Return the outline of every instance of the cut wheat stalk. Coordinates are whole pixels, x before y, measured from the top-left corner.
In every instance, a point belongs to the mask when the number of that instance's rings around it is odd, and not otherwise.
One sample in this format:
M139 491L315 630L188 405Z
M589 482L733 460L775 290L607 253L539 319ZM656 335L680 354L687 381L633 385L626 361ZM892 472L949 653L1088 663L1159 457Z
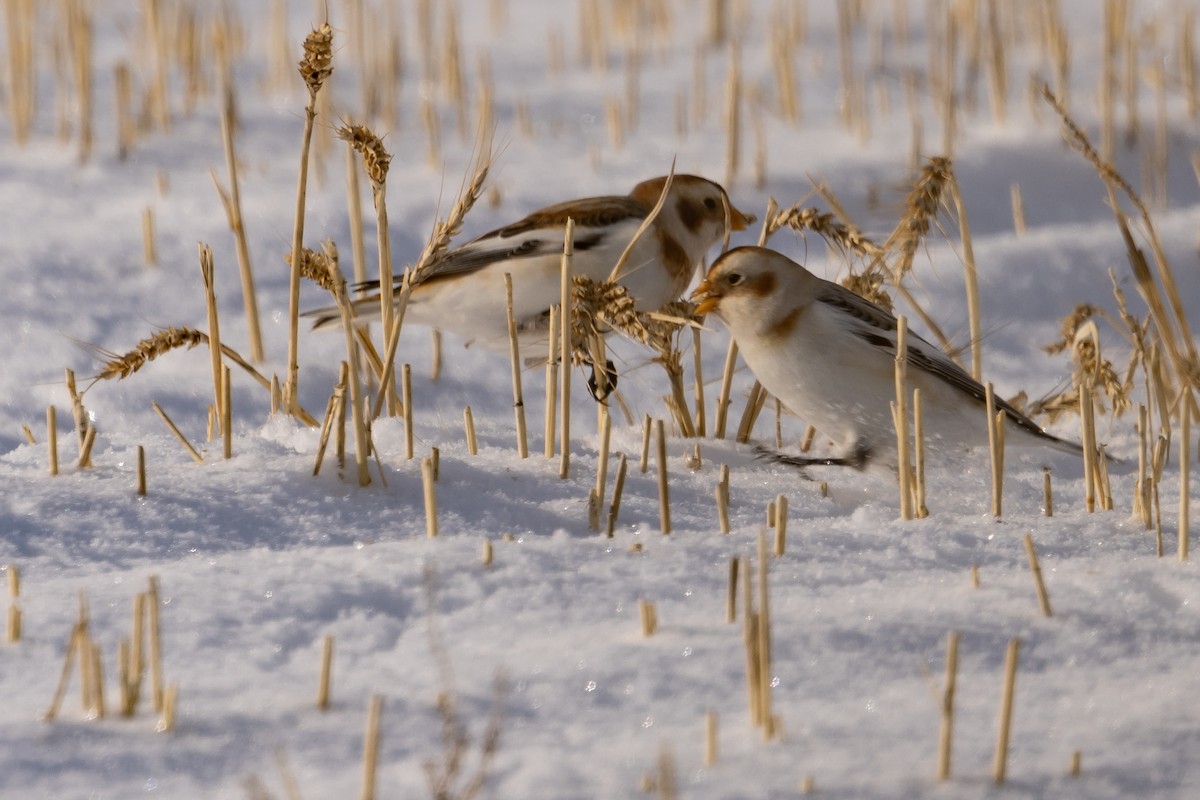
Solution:
M759 606L757 614L758 618L758 633L757 653L759 660L759 715L764 742L775 738L776 726L772 706L772 649L770 633L770 615L766 534L760 530L757 539L758 583Z
M710 768L716 764L718 756L718 717L716 711L708 710L705 714L705 732L704 765Z
M345 384L339 381L330 396L321 429L312 475L317 476L320 471L328 444L329 439L335 428L340 415L340 406L344 403L345 389ZM341 368L344 375L349 366L344 360L341 364Z
M730 62L726 86L726 113L725 118L726 140L726 165L724 187L733 188L738 174L741 155L742 98L741 51L740 44L735 40L730 47Z
M221 125L229 186L228 192L220 185L215 172L210 171L210 176L221 200L234 238L243 296L243 303L248 329L250 358L256 364L265 360L254 277L242 212L234 138L234 95L232 83L225 85L221 119Z
M733 376L736 366L738 351L736 342L731 338L728 346L716 408L714 424L714 437L720 439L725 438Z
M1004 412L997 409L993 386L989 381L985 386L985 402L991 470L991 516L998 518L1002 516L1003 496L1003 448L1002 437Z
M910 448L909 407L909 393L907 379L908 351L907 338L908 334L907 317L902 314L897 317L896 346L894 361L894 373L895 399L893 406L893 413L895 432L897 439L897 449L900 504L900 516L902 520L910 520L914 518Z
M731 530L729 515L729 466L722 464L720 470L720 477L714 491L717 506L719 529L722 534L729 534Z
M352 308L347 296L346 283L338 264L337 250L332 241L327 241L323 244L325 265L334 287L335 299L340 314L347 353L348 373L348 391L355 442L355 456L359 486L367 486L370 482L369 461L372 450L361 381L359 350L355 340ZM294 399L290 407L297 408Z
M350 231L352 263L356 286L367 282L367 276L361 192L359 174L355 159L356 150L352 142L346 141L346 174L347 210Z
M780 558L785 554L786 544L788 509L788 501L786 495L778 494L774 504L774 540L773 555Z
M914 458L913 487L914 495L913 504L916 518L922 519L929 516L926 498L925 461L925 444L923 402L923 397L920 388L914 388L912 395Z
M639 464L641 473L646 474L649 469L649 460L653 422L652 418L650 414L645 414L643 421L641 442Z
M330 693L334 639L333 634L326 634L323 638L316 705L319 710L326 711L330 705Z
M951 763L953 732L954 703L957 679L957 672L959 641L959 634L952 630L947 637L947 650L944 682L941 700L941 722L939 736L937 779L941 781L949 780L951 771Z
M513 400L518 454L521 459L528 458L528 444L521 374L521 360L514 309L512 275L506 272L504 276L506 299L506 311L512 381Z
M72 406L72 414L75 426L77 441L81 458L80 463L81 467L91 466L89 462L82 458L88 430L92 427L90 418L84 407L81 394L77 390L75 374L70 368L64 370L65 376L65 383Z
M203 463L203 458L200 454L162 408L156 401L152 401L152 407L184 447L188 453L196 463Z
M656 631L656 626L657 620L655 607L653 603L644 599L638 599L638 605L639 617L641 630L644 637L651 637Z
M746 668L748 707L751 724L755 727L759 727L761 706L759 699L760 670L761 662L758 656L759 639L758 632L759 617L754 607L754 598L753 575L751 561L747 556L739 559L743 617L743 641L746 658Z
M1079 386L1080 421L1081 427L1081 442L1083 449L1085 496L1085 503L1088 513L1094 512L1096 505L1096 488L1097 482L1096 475L1097 469L1094 424L1092 389L1090 383L1086 381Z
M1027 227L1022 195L1019 183L1013 182L1010 187L1010 198L1012 210L1014 232L1019 238L1026 233Z
M94 444L96 436L96 427L89 425L86 432L83 445L80 451L77 467L84 470L92 465L91 458L91 454Z
M1007 765L1017 669L1019 653L1019 640L1014 638L1009 641L1006 652L1004 678L997 738L993 761L993 780L998 785L1002 785L1006 779Z
M735 441L739 443L744 443L748 442L755 422L765 402L767 395L761 384L756 380L749 392L746 405L739 423Z
M162 711L164 703L164 692L161 639L159 585L157 576L150 576L145 603L147 618L150 675L151 679L151 697L156 711Z
M596 477L594 490L597 502L597 507L602 504L606 495L606 486L611 440L612 422L611 415L605 405L597 403L599 446ZM596 528L598 530L598 518Z
M326 20L318 29L311 31L304 41L305 56L298 64L299 71L306 85L308 96L305 112L297 184L295 215L290 252L292 256L289 289L289 327L287 376L284 389L284 402L289 413L295 414L298 407L299 358L300 253L302 252L310 150L317 111L317 97L323 85L332 73L332 48L333 30Z
M574 350L572 334L573 308L571 286L572 288L574 247L574 219L568 218L565 228L563 250L560 268L560 324L559 341L563 364L560 373L560 450L559 479L565 479L569 476L570 454L570 427L571 371L569 361L570 355ZM615 269L619 269L621 265L620 260Z
M470 406L466 406L463 411L463 415L465 438L468 454L473 456L478 454L478 444L473 413Z
M546 366L545 389L544 437L544 458L551 459L555 457L558 376L560 359L558 337L560 329L559 319L561 306L555 305L550 308L549 318L548 351Z
M436 538L439 531L436 486L432 459L427 457L421 460L421 469L427 538Z
M971 359L971 375L977 381L982 381L982 335L980 301L978 278L971 235L964 203L959 185L953 171L948 169L948 189L955 206L955 211L959 226L967 304Z
M1190 504L1191 438L1192 409L1191 404L1191 389L1186 387L1180 405L1179 481L1180 479L1177 544L1178 559L1183 562L1189 559L1190 534Z
M6 632L6 641L11 644L20 641L22 634L22 612L18 602L20 594L20 574L18 566L10 563L7 567L7 581L10 603L8 614Z
M57 410L55 406L49 405L46 410L47 443L48 455L48 468L50 475L55 476L59 475L59 462L57 440Z
M627 458L624 452L619 455L618 467L614 481L613 495L608 512L606 526L606 538L613 538L628 468Z
M1035 546L1031 534L1027 532L1024 537L1024 545L1029 563L1031 573L1034 581L1039 607L1043 615L1047 617L1053 616Z
M702 437L707 436L706 423L706 409L702 363L701 330L694 326L691 330L692 334L694 385L694 420L695 436Z
M730 624L736 622L737 610L738 574L741 567L740 565L741 559L735 556L730 558L729 565L726 598L726 622Z
M412 369L410 364L404 363L401 369L401 396L405 451L405 458L411 460L414 456L413 398L412 379Z
M179 689L178 684L172 683L163 690L161 714L155 728L158 733L169 733L174 731L176 722Z
M670 534L672 529L671 522L665 426L662 419L656 419L654 423L658 495L660 511L660 529L663 534Z
M221 428L223 435L223 457L228 460L232 457L233 432L232 427L232 388L231 371L228 366L222 366L221 383L222 400L221 407L222 416L221 421Z
M148 206L142 210L141 225L143 252L143 260L146 267L155 267L158 261L153 207Z

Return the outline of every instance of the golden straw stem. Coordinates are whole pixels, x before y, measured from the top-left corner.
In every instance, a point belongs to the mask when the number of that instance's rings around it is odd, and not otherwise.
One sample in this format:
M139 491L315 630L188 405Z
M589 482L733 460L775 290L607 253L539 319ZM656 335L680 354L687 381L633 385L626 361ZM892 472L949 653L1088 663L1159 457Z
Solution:
M998 785L1005 783L1015 686L1019 649L1019 640L1014 638L1009 641L1006 653L1004 679L998 733L993 764L993 780Z
M328 710L330 703L330 692L332 661L334 642L333 634L325 634L323 640L317 700L317 708L323 711Z
M506 299L506 308L512 378L512 384L518 454L521 459L528 458L528 445L521 375L521 360L514 309L512 275L506 272L504 276Z
M694 366L695 434L699 437L707 436L706 408L702 364L701 333L700 328L692 327Z
M967 303L971 353L972 357L971 374L976 381L982 381L982 335L979 286L970 230L964 203L958 183L954 175L950 173L948 183L955 205L955 211L958 219L962 246L962 255Z
M371 704L367 709L367 723L366 732L362 738L362 792L359 796L360 800L374 800L376 785L376 778L379 762L379 716L383 714L383 698L376 694L371 695Z
M626 454L621 453L614 482L613 497L609 509L606 528L606 538L613 538L628 467Z
M403 423L405 447L405 458L411 460L414 456L413 403L412 380L412 372L410 363L404 363L401 369L401 390L402 394L401 401L403 409Z
M1181 417L1180 428L1179 463L1180 482L1177 545L1179 561L1187 561L1189 556L1190 520L1189 511L1191 456L1191 388L1186 386L1182 397L1180 412Z
M472 410L470 406L466 406L463 412L465 435L468 453L473 456L478 454L478 444Z
M736 621L737 609L738 572L740 568L740 558L731 556L729 564L728 578L726 600L726 623L732 623Z
M160 605L158 580L156 576L149 576L149 586L145 601L147 613L149 636L149 650L151 685L151 694L155 710L162 711L164 703L161 634L159 611Z
M716 414L714 425L714 437L720 439L725 438L728 413L729 409L733 375L736 365L738 353L738 348L736 343L731 337L726 356L720 390L717 401Z
M606 406L598 403L597 408L599 435L600 440L595 485L596 498L598 503L603 503L605 497L611 438L612 423L611 416Z
M715 765L718 755L718 717L715 711L710 710L705 712L705 748L704 763L707 768Z
M52 476L58 475L59 471L58 460L57 433L57 411L55 406L49 405L46 411L47 439L49 463L49 471Z
M648 472L649 464L649 457L652 427L652 420L650 415L646 414L644 417L640 455L640 471L644 474Z
M1002 512L1002 499L1003 479L1001 446L999 440L999 431L996 421L997 413L993 386L989 381L985 386L986 414L991 470L991 512L994 517L1000 517Z
M569 476L570 453L570 424L571 370L570 366L573 350L571 326L573 315L571 292L573 273L574 235L574 219L568 218L565 228L564 241L560 272L560 327L559 344L562 357L560 396L560 454L559 479L565 479Z
M187 439L175 424L157 402L152 401L152 407L184 447L196 463L203 463L203 458Z
M894 360L895 406L895 430L897 438L899 490L900 498L900 515L902 520L912 520L914 516L912 499L909 422L907 378L908 351L907 340L907 317L900 314L897 318L896 349Z
M917 518L925 518L929 516L926 500L925 459L925 445L923 407L923 398L920 388L914 388L913 395L914 473L914 489L915 493L914 504Z
M720 478L715 489L715 496L718 514L719 529L722 534L729 534L731 529L729 517L729 466L722 464L720 471Z
M671 524L665 429L663 420L655 419L655 433L657 480L660 509L660 523L661 531L664 535L671 533Z
M204 287L208 328L208 340L214 392L214 401L218 418L223 421L222 358L215 286L214 264L211 248L207 245L202 243L198 245L199 261Z
M142 497L146 496L147 492L146 463L144 446L138 444L137 448L136 465L136 490L137 496Z
M432 459L425 457L421 463L421 467L427 537L435 539L438 535L438 517L436 489Z
M231 398L232 390L231 369L227 366L223 366L221 383L222 399L221 407L222 411L221 424L223 435L223 455L225 459L230 459L232 455L233 434L232 429L232 413Z
M157 254L155 230L154 216L152 207L148 206L143 211L141 220L142 224L143 259L146 267L154 267L157 263Z
M950 778L952 745L954 701L956 687L959 638L958 632L952 631L948 634L944 685L941 704L941 723L939 737L937 779L943 781Z
M1054 509L1053 504L1052 479L1050 467L1043 467L1043 487L1044 515L1048 517L1053 516Z
M224 86L224 102L222 106L221 121L222 136L229 183L228 199L221 193L234 237L243 295L244 307L248 329L250 358L253 363L260 363L265 359L256 291L249 248L246 237L242 213L234 139L234 94L232 82Z
M551 460L555 454L557 395L559 364L559 349L558 345L559 321L561 306L555 305L550 308L549 323L549 338L545 385L544 457Z
M1036 593L1040 609L1044 616L1049 617L1053 616L1034 543L1030 533L1026 533L1024 537L1024 544L1032 576L1034 580Z
M775 502L774 527L775 533L773 553L776 558L785 555L788 509L788 501L786 495L778 494Z

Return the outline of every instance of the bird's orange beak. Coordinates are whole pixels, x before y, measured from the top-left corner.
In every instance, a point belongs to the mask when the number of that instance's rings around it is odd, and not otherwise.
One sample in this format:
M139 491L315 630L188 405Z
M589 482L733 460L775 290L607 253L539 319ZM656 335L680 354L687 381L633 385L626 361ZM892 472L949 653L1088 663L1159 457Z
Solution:
M721 300L721 296L716 287L708 278L704 278L690 297L698 301L698 305L696 309L696 314L706 314L715 310Z
M729 206L731 227L733 231L740 231L744 230L757 219L755 215L748 215L738 210L730 204Z

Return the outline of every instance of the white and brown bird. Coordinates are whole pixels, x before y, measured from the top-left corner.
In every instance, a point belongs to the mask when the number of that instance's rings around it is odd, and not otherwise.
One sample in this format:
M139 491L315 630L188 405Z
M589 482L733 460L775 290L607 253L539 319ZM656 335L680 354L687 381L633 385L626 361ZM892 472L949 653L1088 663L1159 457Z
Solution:
M794 413L831 439L842 455L828 459L783 459L796 465L832 463L862 466L874 460L895 466L897 445L889 405L895 398L894 375L898 320L890 313L837 284L819 278L782 254L762 247L738 247L718 258L693 295L699 301L698 312L713 312L726 324L744 359L764 388ZM948 453L987 443L984 387L935 346L915 334L908 333L908 375L909 387L921 389L928 446ZM1007 444L1019 446L1042 445L1079 455L1081 447L1048 434L1011 405L997 398L997 405L1008 417Z
M515 316L525 354L539 353L535 346L545 344L549 307L559 302L561 258L567 219L574 220L574 272L596 281L607 280L630 240L657 203L668 180L665 175L639 183L627 196L604 196L572 200L543 208L516 222L483 235L446 253L414 286L405 320L451 333L493 349L508 348L504 273L512 274ZM755 219L733 208L723 187L700 176L674 174L660 212L634 247L618 278L635 300L637 310L656 310L683 295L708 251L723 238L728 227L740 231ZM355 300L354 310L363 320L380 312L379 293ZM316 329L341 324L336 308L310 311ZM378 290L378 281L359 288ZM400 278L392 293L398 296Z

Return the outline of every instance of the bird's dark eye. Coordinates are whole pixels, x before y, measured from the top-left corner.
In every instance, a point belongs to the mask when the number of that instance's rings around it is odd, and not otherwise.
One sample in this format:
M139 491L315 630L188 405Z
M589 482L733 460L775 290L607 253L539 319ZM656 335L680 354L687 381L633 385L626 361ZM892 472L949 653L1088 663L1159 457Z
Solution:
M704 204L706 208L710 211L715 210L717 206L717 201L713 198L709 197L704 200Z
M729 286L735 286L739 284L743 279L743 275L734 271L726 276L726 281Z

